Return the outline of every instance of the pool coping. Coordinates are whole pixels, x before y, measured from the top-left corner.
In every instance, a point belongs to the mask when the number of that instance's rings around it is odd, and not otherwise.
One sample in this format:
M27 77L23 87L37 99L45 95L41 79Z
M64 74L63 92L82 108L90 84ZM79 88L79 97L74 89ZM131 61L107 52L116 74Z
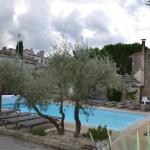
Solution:
M100 106L88 105L88 108L98 109L102 109L110 111L123 112L125 112L130 113L135 114L133 113L143 115L148 115L150 111L148 112L141 111L135 110L130 110L123 108L120 109L115 107L109 107L105 106L107 107L103 106ZM73 103L71 102L64 102L64 105L73 105ZM82 105L83 107L87 107L87 105ZM52 104L54 104L53 102Z
M150 112L150 111L146 112L142 111L138 110L140 111L136 110L130 110L123 108L119 108L121 109L114 107L101 106L97 106L88 104L87 105L82 104L83 107L86 107L88 105L88 109L89 107L93 108L98 109L103 109L111 111L117 111L121 112L134 113L132 114L136 113L134 114L148 115ZM64 104L65 105L73 105L75 104L71 101L69 102L65 101ZM54 104L53 102L52 104Z

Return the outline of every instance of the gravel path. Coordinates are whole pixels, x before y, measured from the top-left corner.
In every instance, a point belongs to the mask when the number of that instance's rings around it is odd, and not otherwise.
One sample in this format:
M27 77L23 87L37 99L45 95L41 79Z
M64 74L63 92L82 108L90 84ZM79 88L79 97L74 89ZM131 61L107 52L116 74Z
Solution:
M18 139L16 139L10 136L5 136L0 134L0 150L56 150L56 149L48 147L44 147L40 145L32 143L22 141Z

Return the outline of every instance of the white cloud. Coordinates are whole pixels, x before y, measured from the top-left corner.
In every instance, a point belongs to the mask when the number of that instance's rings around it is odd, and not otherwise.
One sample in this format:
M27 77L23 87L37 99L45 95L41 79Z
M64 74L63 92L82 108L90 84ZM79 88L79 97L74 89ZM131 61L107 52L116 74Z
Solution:
M55 42L56 38L62 33L69 37L70 39L75 41L80 39L81 35L87 39L90 46L98 46L100 47L106 44L121 42L128 43L136 42L140 42L140 38L147 38L147 43L150 47L150 39L148 39L150 36L150 21L149 17L150 11L150 7L145 5L142 0L114 0L112 1L100 0L50 0L12 0L8 3L4 0L0 0L0 21L1 25L0 30L0 47L5 46L15 46L17 39L18 33L21 33L24 41L25 47L46 50L48 50L51 44Z
M13 20L16 24L20 23L18 22L18 18L19 16L24 14L27 13L27 12L29 8L28 4L24 1L26 0L19 0L21 1L16 1L14 5L14 11Z
M71 13L73 9L75 9L76 8L74 4L65 2L63 1L53 1L51 4L50 10L53 15L53 16L58 17L61 15L61 16L65 17Z
M88 38L93 38L94 36L94 32L90 30L85 28L86 29L83 29L82 33L83 37Z

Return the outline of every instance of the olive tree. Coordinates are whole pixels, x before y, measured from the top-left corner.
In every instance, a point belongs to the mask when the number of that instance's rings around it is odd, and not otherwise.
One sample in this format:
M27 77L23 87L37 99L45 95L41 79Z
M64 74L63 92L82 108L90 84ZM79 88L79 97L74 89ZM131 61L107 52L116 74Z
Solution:
M3 94L9 94L20 95L20 97L25 98L25 102L26 104L29 108L33 108L41 117L48 119L51 123L55 125L59 134L61 133L61 129L59 125L59 123L57 119L53 117L48 117L50 116L41 113L41 109L39 108L45 108L49 102L50 100L51 95L54 91L55 89L53 88L54 86L53 80L49 80L52 82L47 82L48 76L47 78L47 74L43 73L37 73L36 79L33 73L32 75L30 72L28 72L17 63L13 62L1 62L0 65L0 101Z
M54 124L57 129L59 135L60 134L64 134L64 126L65 114L63 110L63 103L65 99L68 100L69 98L69 89L71 81L70 73L70 69L71 67L70 62L72 61L72 57L69 51L71 47L71 44L66 41L67 40L63 38L63 39L59 41L59 43L54 46L52 46L52 53L50 53L49 57L48 66L44 68L42 66L42 71L39 70L39 68L34 69L33 74L32 80L25 85L26 87L21 95L25 98L26 104L29 108L33 108L41 117L48 119L50 123ZM43 107L44 109L48 106L50 102L60 103L60 114L62 115L61 120L59 120L55 117L48 116L47 114L43 114L41 110L42 110Z
M0 105L1 103L1 99L3 94L13 94L17 95L18 94L24 89L24 85L27 80L28 74L27 72L20 67L21 66L14 62L1 62L0 65ZM1 112L1 108L0 110Z
M49 115L42 112L42 110L47 108L52 100L52 96L55 92L56 88L55 87L55 83L52 75L47 73L47 68L42 68L42 71L39 71L39 69L35 69L33 72L32 77L30 81L26 82L25 87L21 94L22 97L24 97L26 106L28 106L29 109L34 109L37 114L43 118L48 119L51 124L54 124L58 132L58 134L60 134L62 133L61 130L60 122L58 118L53 116L49 116ZM34 75L36 74L36 76ZM36 70L36 73L35 72Z
M61 46L62 44L61 48L60 45L58 45L52 50L56 52L55 53L50 55L48 66L48 74L50 74L50 76L48 77L53 77L46 82L48 82L51 80L53 80L54 84L55 93L52 94L51 97L54 101L60 103L60 113L62 117L61 118L61 131L63 135L64 133L64 126L65 114L63 110L63 106L64 100L68 100L69 98L69 90L68 90L71 84L70 76L71 74L70 72L71 66L70 64L72 60L72 56L70 54L68 50L67 43L62 41Z
M75 105L74 116L76 124L76 130L74 136L77 137L79 136L81 128L81 122L79 118L79 113L81 106L79 102L80 102L80 100L88 98L89 95L95 85L111 87L115 87L117 85L117 81L120 81L115 79L117 79L116 72L116 68L114 63L109 60L111 59L107 58L90 58L89 55L89 50L87 46L83 43L76 45L73 54L74 54L72 70L72 100L76 101L75 102Z

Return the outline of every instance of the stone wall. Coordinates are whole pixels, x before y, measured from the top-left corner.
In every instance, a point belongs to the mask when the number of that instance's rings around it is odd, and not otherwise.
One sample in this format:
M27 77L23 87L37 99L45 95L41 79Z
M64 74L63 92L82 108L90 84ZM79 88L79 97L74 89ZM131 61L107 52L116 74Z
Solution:
M133 58L132 59L132 74L134 75L141 67L141 53L139 52L140 53L136 53L129 57Z
M90 98L100 100L107 100L108 99L107 96L107 88L105 87L100 87L98 86L91 92L90 97Z
M144 76L145 80L144 81L144 85L142 93L142 96L147 96L150 100L150 50L148 50L150 49L146 50L145 55L145 72Z

